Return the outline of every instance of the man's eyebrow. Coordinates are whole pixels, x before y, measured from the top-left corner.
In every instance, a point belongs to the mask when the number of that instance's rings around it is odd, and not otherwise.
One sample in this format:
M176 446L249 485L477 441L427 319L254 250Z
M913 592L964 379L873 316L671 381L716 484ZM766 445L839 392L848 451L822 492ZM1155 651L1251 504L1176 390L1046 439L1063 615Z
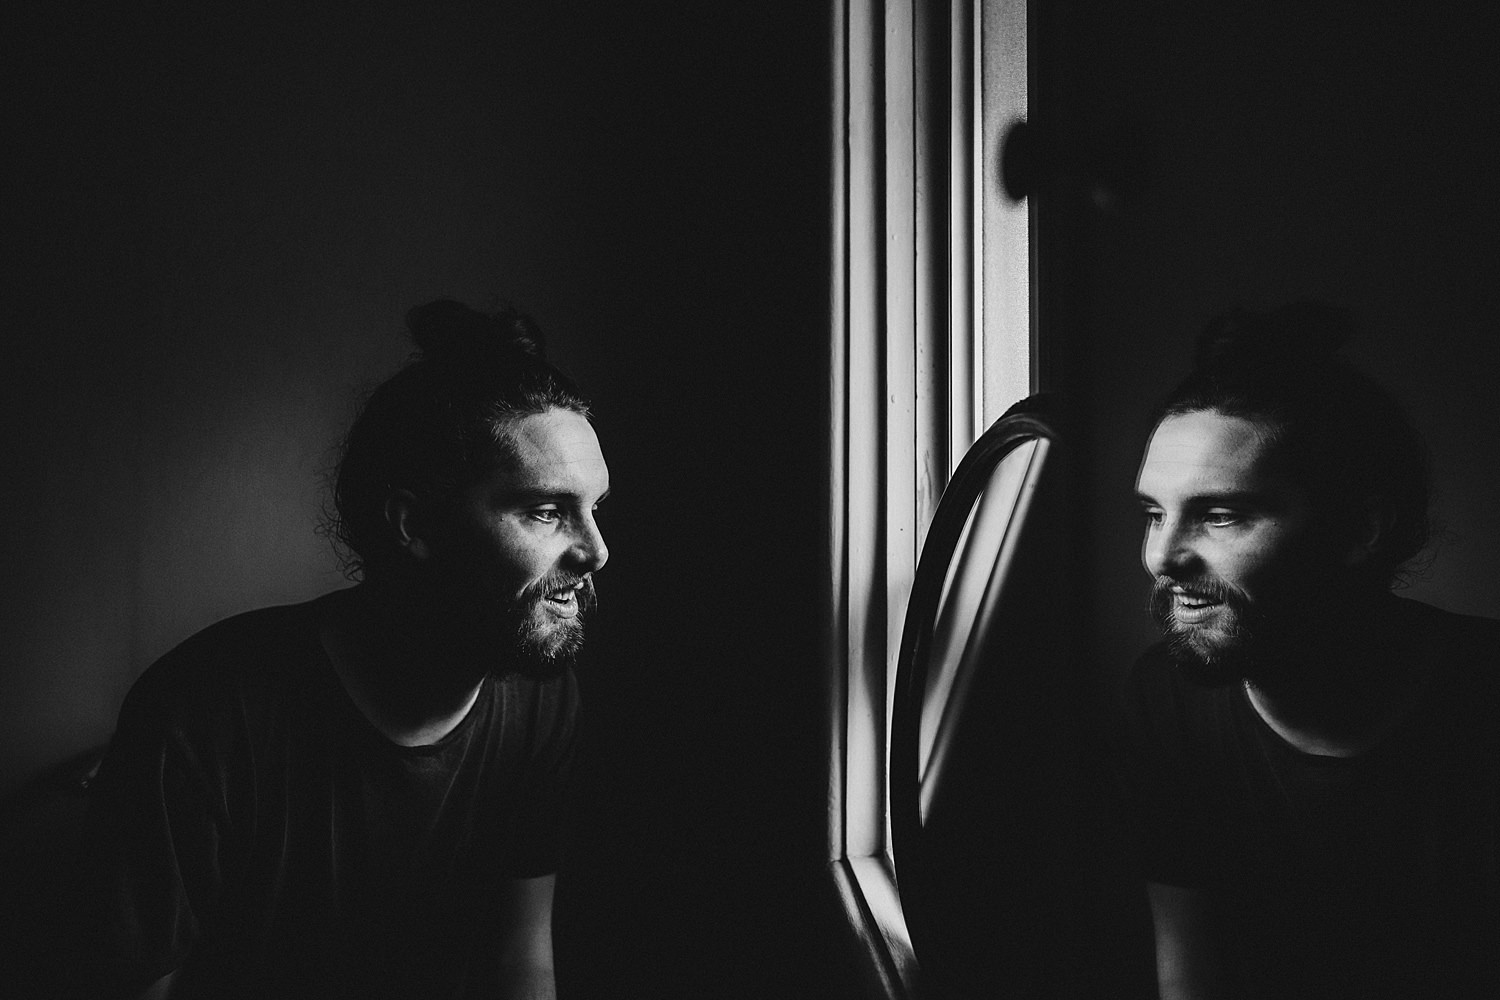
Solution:
M584 495L570 488L540 484L510 487L499 492L496 498L515 503L536 503L565 501L581 499ZM596 498L595 503L602 502L611 492L607 489Z
M1271 496L1261 491L1245 491L1223 491L1194 494L1186 498L1184 506L1272 506ZM1154 505L1158 504L1157 500L1144 492L1136 491L1135 497L1140 503Z
M1262 491L1226 491L1198 494L1189 498L1190 503L1201 506L1267 506L1270 502L1270 496Z

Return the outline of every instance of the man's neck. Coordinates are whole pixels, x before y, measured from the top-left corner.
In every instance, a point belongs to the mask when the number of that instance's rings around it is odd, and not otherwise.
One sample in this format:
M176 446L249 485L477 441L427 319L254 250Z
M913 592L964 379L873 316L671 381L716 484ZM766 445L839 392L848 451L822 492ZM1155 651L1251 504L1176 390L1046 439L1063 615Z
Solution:
M373 727L399 746L421 746L436 743L453 731L464 719L477 700L487 670L476 663L465 665L430 639L428 629L404 627L399 614L393 614L391 595L375 587L362 585L345 592L343 599L331 602L320 629L321 641L348 696Z
M1407 718L1425 681L1420 662L1403 632L1389 594L1362 604L1354 611L1338 617L1326 628L1284 654L1293 661L1280 664L1276 672L1246 680L1244 686L1250 705L1274 732L1297 750L1314 755L1344 757L1358 756L1380 744Z

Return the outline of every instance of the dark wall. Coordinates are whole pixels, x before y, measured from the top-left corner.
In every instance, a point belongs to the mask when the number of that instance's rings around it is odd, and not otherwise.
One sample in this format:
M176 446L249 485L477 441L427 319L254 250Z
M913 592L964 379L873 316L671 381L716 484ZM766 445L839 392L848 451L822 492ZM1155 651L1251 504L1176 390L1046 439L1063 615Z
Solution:
M4 68L12 151L24 178L5 197L3 500L5 577L0 584L0 794L109 736L121 697L142 668L193 631L239 609L306 598L345 583L329 546L316 535L324 471L360 390L392 371L409 350L400 326L407 307L443 295L482 305L503 296L533 313L551 336L554 356L592 392L615 487L603 523L613 559L598 581L604 609L583 674L587 717L577 832L558 904L559 958L572 995L828 995L837 944L808 900L821 886L824 823L816 614L824 525L828 236L829 13L822 6L682 3L607 5L365 5L337 15L307 5L157 6L89 14L52 4L9 9Z
M1447 528L1425 573L1407 594L1462 612L1500 616L1500 530L1488 512L1500 490L1500 409L1492 404L1500 343L1494 335L1497 204L1486 143L1500 91L1475 4L1270 6L1166 4L1129 6L1080 0L1043 6L1034 14L1033 121L1050 123L1058 137L1061 181L1041 198L1044 332L1066 345L1053 373L1088 411L1090 434L1091 617L1094 645L1112 673L1122 669L1155 634L1143 611L1147 578L1139 563L1139 527L1131 492L1152 406L1188 369L1193 338L1212 315L1235 306L1266 308L1308 296L1351 308L1364 326L1350 356L1398 394L1429 441L1437 473L1436 513Z

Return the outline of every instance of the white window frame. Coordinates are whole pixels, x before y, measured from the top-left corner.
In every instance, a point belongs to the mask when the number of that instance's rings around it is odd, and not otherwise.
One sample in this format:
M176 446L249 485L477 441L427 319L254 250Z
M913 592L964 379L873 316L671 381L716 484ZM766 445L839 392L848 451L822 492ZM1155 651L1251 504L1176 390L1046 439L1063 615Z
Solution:
M966 449L1005 409L1036 390L1030 207L1009 203L999 188L999 152L1005 127L1026 115L1026 1L1017 0L834 0L831 355L830 574L827 584L829 689L829 844L831 871L878 996L914 996L916 965L897 894L891 850L887 758L897 650L920 545L945 485Z

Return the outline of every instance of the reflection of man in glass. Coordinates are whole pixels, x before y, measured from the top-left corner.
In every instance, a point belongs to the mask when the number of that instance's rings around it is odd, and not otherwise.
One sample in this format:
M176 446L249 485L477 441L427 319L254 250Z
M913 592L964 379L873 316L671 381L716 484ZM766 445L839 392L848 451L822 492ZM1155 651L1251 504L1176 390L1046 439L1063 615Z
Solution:
M80 996L137 995L185 997L553 997L551 918L562 788L572 752L577 689L570 666L593 592L592 575L608 558L593 512L608 490L608 472L583 399L567 378L543 360L536 328L514 311L491 317L442 301L413 311L410 323L421 352L371 395L349 433L337 473L333 530L351 553L362 583L310 602L241 614L193 636L146 671L128 696L90 807L90 920Z
M1148 444L1136 484L1146 520L1142 562L1155 580L1152 607L1166 637L1139 660L1126 689L1131 741L1129 777L1154 922L1161 997L1500 997L1497 853L1500 837L1500 625L1397 598L1389 591L1399 569L1425 546L1428 484L1424 449L1397 403L1335 354L1347 331L1343 316L1309 303L1263 315L1235 314L1212 325L1202 338L1196 368L1168 399Z

